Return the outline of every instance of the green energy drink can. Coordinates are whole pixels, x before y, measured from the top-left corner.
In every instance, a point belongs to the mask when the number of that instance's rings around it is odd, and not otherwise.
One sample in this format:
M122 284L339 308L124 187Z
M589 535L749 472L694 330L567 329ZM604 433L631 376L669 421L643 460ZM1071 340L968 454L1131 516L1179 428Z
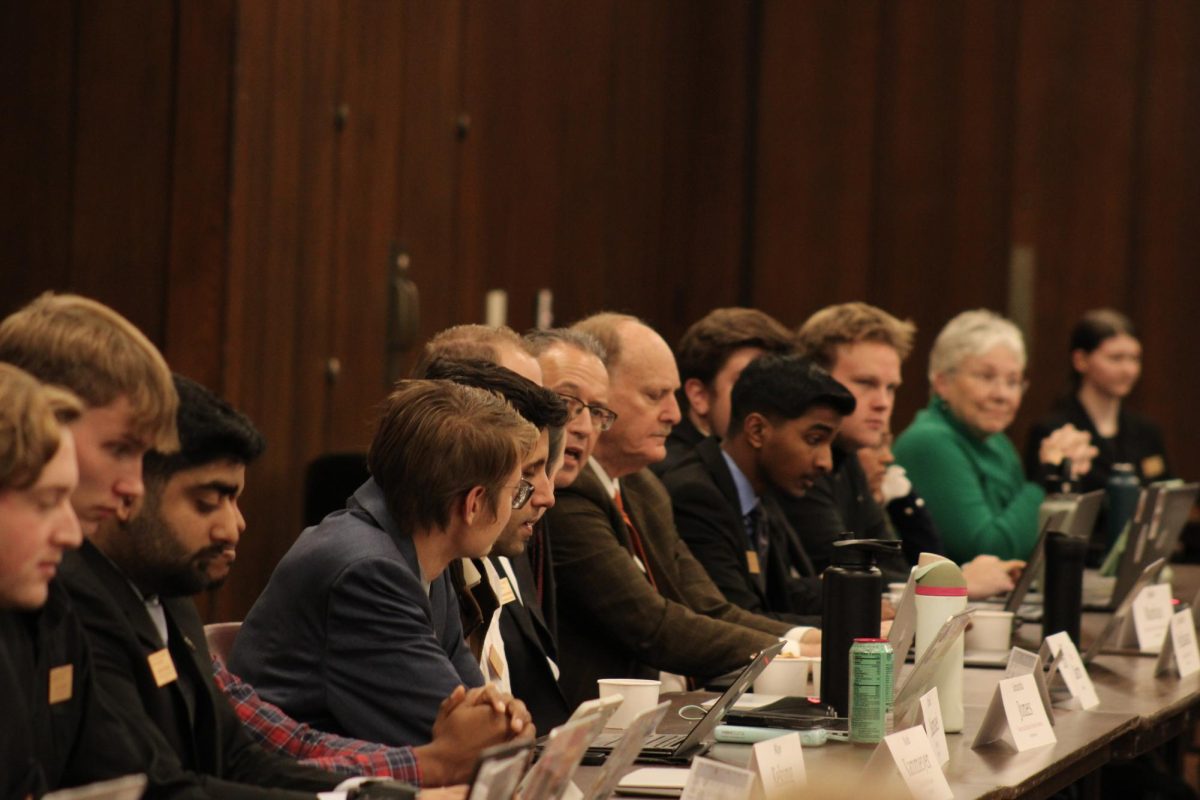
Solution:
M850 692L849 705L849 734L851 743L877 744L891 731L893 723L893 650L887 639L877 638L855 638L850 650L849 681Z

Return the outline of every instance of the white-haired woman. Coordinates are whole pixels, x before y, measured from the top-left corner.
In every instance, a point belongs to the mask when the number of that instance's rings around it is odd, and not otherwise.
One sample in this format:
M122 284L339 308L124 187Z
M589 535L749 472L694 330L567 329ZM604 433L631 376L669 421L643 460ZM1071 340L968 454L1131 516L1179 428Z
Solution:
M930 353L929 376L933 395L929 405L897 439L892 450L925 501L944 540L948 556L962 564L984 553L1007 559L1025 559L1029 554L1037 538L1037 511L1046 494L1040 484L1025 480L1020 458L1010 439L1003 433L1015 417L1027 384L1025 377L1026 353L1021 332L1011 321L987 310L966 311L951 319L939 334ZM1088 435L1067 424L1046 436L1038 453L1046 474L1056 473L1064 458L1070 458L1073 474L1087 473L1094 451Z

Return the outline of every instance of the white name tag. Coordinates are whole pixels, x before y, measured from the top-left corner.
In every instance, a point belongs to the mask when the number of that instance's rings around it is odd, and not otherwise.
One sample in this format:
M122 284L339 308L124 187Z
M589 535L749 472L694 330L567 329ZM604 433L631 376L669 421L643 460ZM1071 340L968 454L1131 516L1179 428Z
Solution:
M516 600L516 596L507 577L501 577L497 583L496 588L496 592L498 603L502 606L512 602Z
M1134 601L1132 608L1138 648L1143 651L1156 653L1160 652L1169 627L1173 611L1170 585L1163 583L1150 585L1143 588Z
M1062 631L1045 638L1044 645L1053 657L1052 670L1058 670L1072 696L1080 701L1082 708L1089 709L1096 707L1100 702L1091 679L1074 643L1066 632Z
M950 800L953 795L924 727L916 726L886 736L873 753L863 773L864 788L869 787L873 797L879 794L881 772L885 775L882 782L895 784L895 775L899 775L909 795L916 800ZM882 794L889 796L885 790Z
M800 734L793 733L784 736L759 742L754 745L748 769L756 774L766 800L794 797L799 789L805 786L807 781Z
M939 702L937 688L935 687L920 698L921 721L939 765L944 766L949 762L949 754Z
M681 800L749 800L754 787L755 773L748 770L701 757L695 757L689 772L687 782L680 796Z
M1019 752L1055 743L1056 738L1048 718L1033 677L1028 675L1000 680L972 746L977 748L1008 736L1012 744Z
M1169 624L1169 635L1164 642L1155 670L1156 675L1167 673L1174 669L1180 677L1186 677L1200 670L1200 649L1197 644L1194 620L1191 609L1185 608L1173 614Z

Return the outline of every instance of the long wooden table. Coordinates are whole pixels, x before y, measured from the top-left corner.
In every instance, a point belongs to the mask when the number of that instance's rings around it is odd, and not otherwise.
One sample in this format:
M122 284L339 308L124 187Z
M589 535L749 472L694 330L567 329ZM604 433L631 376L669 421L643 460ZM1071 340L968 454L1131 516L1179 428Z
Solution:
M1164 745L1191 730L1200 717L1200 674L1182 680L1173 676L1155 677L1153 657L1104 653L1088 667L1101 702L1097 709L1084 711L1072 703L1054 710L1057 744L1020 753L1004 743L996 743L977 750L969 748L1003 670L967 668L964 675L965 731L947 736L950 753L946 774L956 799L1045 798L1078 781L1084 781L1084 796L1098 796L1097 771L1110 761L1128 759ZM820 748L805 748L806 769L813 775L838 770L852 775L862 773L872 749L832 742ZM672 697L672 711L659 729L664 732L685 732L691 724L675 713L684 705L700 703L716 695L695 692ZM1200 582L1200 569L1194 565L1176 565L1176 595L1190 600ZM746 764L750 747L718 744L713 747L709 756L734 763ZM1082 651L1102 626L1107 615L1086 613L1082 621ZM1036 649L1041 639L1041 625L1026 625L1019 633L1018 642ZM586 769L580 780L587 780Z

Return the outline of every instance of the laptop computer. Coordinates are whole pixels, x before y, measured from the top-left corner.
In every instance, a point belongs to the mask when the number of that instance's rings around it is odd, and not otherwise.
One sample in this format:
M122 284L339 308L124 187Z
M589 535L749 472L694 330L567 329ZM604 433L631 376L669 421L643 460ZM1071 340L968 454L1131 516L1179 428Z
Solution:
M1133 517L1130 523L1124 549L1117 566L1115 578L1100 575L1098 571L1088 570L1084 574L1083 608L1090 611L1110 611L1117 607L1129 593L1146 565L1160 558L1169 560L1178 542L1200 489L1199 483L1173 485L1157 484L1143 489Z
M643 763L689 764L694 756L702 753L706 748L706 741L723 719L727 711L751 686L753 682L784 646L782 640L758 653L730 686L686 734L656 734L648 737L636 760ZM602 733L594 739L589 750L610 753L622 737L622 733Z

